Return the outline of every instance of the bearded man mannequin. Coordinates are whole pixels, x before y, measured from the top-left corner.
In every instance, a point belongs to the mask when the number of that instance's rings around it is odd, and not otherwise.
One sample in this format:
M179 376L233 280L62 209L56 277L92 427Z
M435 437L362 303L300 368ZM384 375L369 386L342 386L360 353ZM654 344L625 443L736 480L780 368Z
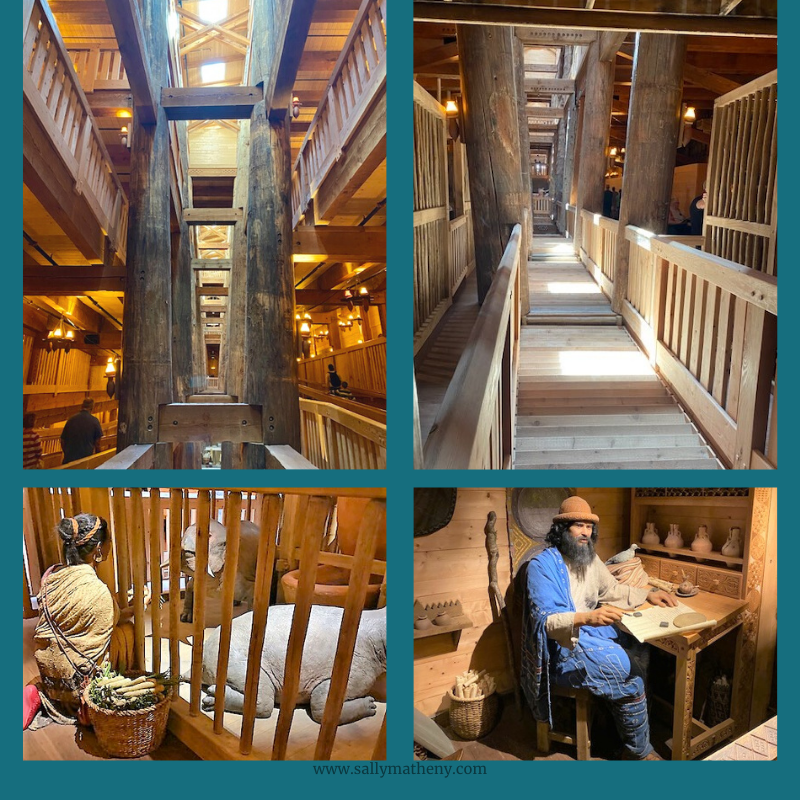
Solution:
M641 662L647 648L613 625L623 617L623 610L633 609L647 601L655 605L674 606L678 603L668 592L619 584L594 551L599 519L584 499L574 496L564 501L547 536L548 547L529 562L527 573L527 607L523 627L522 686L535 718L552 724L550 693L551 682L561 686L584 688L607 701L624 746L622 759L659 760L650 742L643 666Z

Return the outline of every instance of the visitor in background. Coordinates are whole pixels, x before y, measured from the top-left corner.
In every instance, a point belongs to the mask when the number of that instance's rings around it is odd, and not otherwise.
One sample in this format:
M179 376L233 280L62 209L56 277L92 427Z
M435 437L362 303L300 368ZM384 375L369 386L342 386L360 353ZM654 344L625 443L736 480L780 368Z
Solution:
M610 186L606 185L603 197L603 209L602 213L604 217L611 218L612 216L613 200L614 196Z
M334 364L329 364L328 367L329 394L336 394L343 384L335 369Z
M35 413L28 413L23 415L23 469L39 469L43 468L43 452L40 437L34 430L36 419Z
M668 224L667 233L673 235L687 235L691 232L690 222L683 214L680 208L677 198L673 197L670 204L668 216Z
M690 206L691 235L702 235L703 229L704 214L707 201L707 193L704 182L703 193L695 198L694 198Z
M85 398L82 404L82 410L67 420L61 435L61 441L64 458L62 463L66 464L90 456L95 452L103 433L100 423L92 414L94 403L93 398Z
M340 388L336 391L336 395L343 398L353 400L351 399L355 399L353 394L350 390L347 381L343 381Z

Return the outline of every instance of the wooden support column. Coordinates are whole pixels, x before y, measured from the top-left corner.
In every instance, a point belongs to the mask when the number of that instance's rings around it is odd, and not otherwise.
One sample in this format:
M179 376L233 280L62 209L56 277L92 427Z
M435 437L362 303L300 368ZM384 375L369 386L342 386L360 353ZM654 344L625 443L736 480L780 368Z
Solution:
M636 39L620 212L616 267L612 308L619 314L626 296L630 245L624 235L625 227L630 223L657 234L666 234L681 117L681 102L686 41L684 36L647 33L638 33Z
M291 194L291 158L289 132L289 114L283 121L269 122L263 100L254 106L250 127L250 154L247 217L247 273L245 373L242 401L262 406L264 444L289 445L299 452L301 448L299 400L294 339L295 296L292 253ZM253 83L269 85L275 76L268 72L276 69L280 57L273 50L281 44L278 34L281 25L280 14L274 14L260 2L254 6L252 40ZM248 468L257 468L263 463L255 448L245 447Z
M172 293L171 280L169 128L166 116L159 106L154 124L144 125L138 107L134 111L132 126L130 204L127 243L127 273L123 323L123 367L119 382L120 419L118 430L118 451L130 445L157 442L158 405L173 402L172 355ZM150 69L156 85L166 81L168 49L166 25L167 0L144 0L142 24L145 38L150 45Z
M608 140L613 97L614 75L614 60L602 61L603 38L592 43L586 56L586 81L584 98L583 125L580 148L580 166L577 185L577 207L601 214L607 166L606 148ZM575 238L576 248L579 253L582 239L581 220L578 214L575 224Z
M483 303L515 224L522 222L524 208L530 192L522 186L520 164L519 122L517 106L514 34L512 28L460 24L457 28L461 82L463 88L465 135L473 217L479 302Z
M524 321L530 308L527 262L533 228L533 216L531 182L530 136L527 112L527 95L525 89L524 47L520 38L514 33L513 41L516 75L515 87L519 130L519 144L521 179L524 196L522 203L522 209L528 213L518 220L522 225L520 284L519 304L522 311L521 319Z

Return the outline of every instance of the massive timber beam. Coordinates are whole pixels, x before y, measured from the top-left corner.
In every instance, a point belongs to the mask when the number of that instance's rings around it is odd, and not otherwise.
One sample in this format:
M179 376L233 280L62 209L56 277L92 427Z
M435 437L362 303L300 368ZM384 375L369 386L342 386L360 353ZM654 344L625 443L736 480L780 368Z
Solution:
M538 107L530 105L526 105L526 112L529 119L542 119L559 120L565 118L565 112L564 108L548 107Z
M262 100L263 95L261 87L257 86L162 88L161 103L169 120L209 120L246 119L250 117L254 105Z
M183 212L183 221L190 225L233 225L242 221L243 217L243 208L186 208Z
M533 94L537 95L548 94L573 94L575 90L575 80L552 78L550 79L525 79L525 88L526 94Z
M597 32L588 30L577 30L566 28L562 30L550 28L541 28L525 26L518 26L515 31L517 36L525 46L560 46L576 45L589 46L597 37Z
M274 122L280 121L285 118L291 99L293 89L317 0L294 0L291 5L283 38L283 46L278 48L279 60L275 74L275 80L271 98L267 98L266 108L269 119Z
M152 62L148 54L139 5L135 0L107 0L106 4L132 93L134 105L139 113L138 118L142 124L154 124L157 116L158 98L157 88L151 79L150 66ZM158 24L164 25L164 20L158 20Z
M49 295L78 296L97 291L125 291L126 268L96 266L80 267L59 267L37 266L38 267L23 267L23 294L31 296L36 295Z
M620 30L702 35L743 36L774 38L778 35L776 18L663 13L651 13L572 8L531 8L527 0L505 0L504 5L489 5L473 2L446 3L427 0L414 0L414 21L507 26L530 25L533 14L538 28L572 28L590 30Z
M295 291L296 305L301 306L332 305L346 305L346 299L343 291L330 291L306 289L299 289ZM370 299L371 305L381 305L386 303L386 291L382 292L370 292Z
M735 81L729 79L688 63L685 63L683 73L684 80L711 91L719 95L723 95L736 89L740 88L741 84Z
M295 261L325 260L338 261L386 261L386 227L355 227L311 226L295 229L293 236L293 255Z

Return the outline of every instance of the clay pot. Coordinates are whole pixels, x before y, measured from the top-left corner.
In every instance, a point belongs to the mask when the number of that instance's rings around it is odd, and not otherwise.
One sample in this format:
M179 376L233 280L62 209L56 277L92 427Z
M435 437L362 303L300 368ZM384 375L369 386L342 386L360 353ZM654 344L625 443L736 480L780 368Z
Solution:
M655 545L660 544L660 538L654 523L648 522L646 525L644 533L641 540L643 545Z
M345 569L328 565L319 565L317 569L316 581L313 597L312 604L320 605L344 607L347 595L350 572ZM281 580L285 598L287 603L295 603L297 595L299 578L299 569L286 573ZM371 575L364 607L366 609L375 609L378 605L383 578L379 575Z
M698 529L695 537L690 546L693 552L700 554L707 554L713 551L712 544L708 533L707 526L701 525ZM702 563L705 559L699 558L697 560Z
M367 498L340 498L337 505L337 536L340 552L351 556L355 553L361 522L367 506L371 501ZM378 543L375 558L379 560L386 560L386 542L385 534Z
M664 547L671 549L676 549L683 548L684 542L681 532L680 532L677 524L670 524L670 531L664 542ZM670 554L671 559L675 557L673 554Z
M739 558L742 554L741 528L737 527L731 527L729 530L729 536L725 544L721 549L721 553L726 556Z

